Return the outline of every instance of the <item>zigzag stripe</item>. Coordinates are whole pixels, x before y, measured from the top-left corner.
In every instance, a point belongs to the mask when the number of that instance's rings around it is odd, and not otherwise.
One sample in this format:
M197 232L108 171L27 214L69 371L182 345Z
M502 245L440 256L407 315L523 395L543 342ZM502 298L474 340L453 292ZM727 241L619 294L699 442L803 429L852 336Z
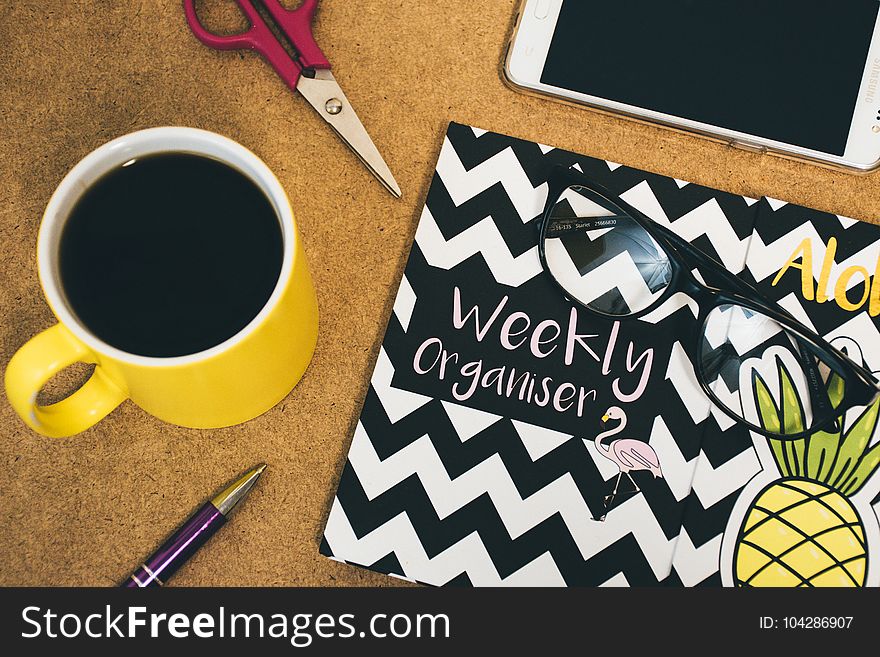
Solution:
M551 556L545 553L513 573L502 579L478 534L474 532L432 558L426 554L418 535L405 513L401 513L365 537L358 540L338 499L332 505L325 532L330 548L335 552L348 555L350 559L370 565L384 556L391 546L408 580L419 578L426 584L444 585L464 571L473 586L527 586L531 585L554 586L564 586L565 582Z
M411 477L371 502L367 500L361 485L349 463L343 472L338 496L339 502L351 524L355 536L362 540L396 516L405 513L420 540L426 555L431 559L472 534L478 533L500 576L505 578L548 551L569 585L596 585L606 580L625 564L628 578L642 585L659 583L634 536L628 534L586 562L562 518L557 514L540 523L517 539L511 539L489 496L483 495L459 509L445 520L439 520L430 499L416 476ZM394 550L394 536L381 532L387 549ZM405 575L419 580L433 582L430 578L407 571ZM345 556L357 563L368 562L355 553ZM328 535L328 542L335 544L335 537ZM466 577L457 577L456 581L463 584Z
M533 460L522 439L510 420L503 419L486 427L479 435L479 440L462 440L441 401L434 401L392 425L372 389L367 396L361 420L366 432L373 437L373 446L381 460L387 459L414 442L425 437L431 440L450 478L454 479L491 457L501 458L520 496L527 497L553 481L563 474L569 474L581 491L593 491L603 479L587 457L580 441L567 441L543 456L541 469L535 469ZM600 494L596 491L594 499L588 499L588 504L598 511L602 506Z
M704 507L710 506L742 488L761 468L757 456L753 450L744 451L714 469L702 450L697 456L691 459L684 459L662 417L658 416L655 420L650 439L650 443L659 456L666 481L678 501L684 500L692 491L696 493Z
M862 357L871 371L875 372L880 371L880 351L876 347L880 342L880 332L874 320L865 312L861 312L854 315L847 321L841 324L825 336L828 341L841 337L851 338L861 347Z
M391 383L394 371L393 365L386 353L384 347L380 349L371 382L371 387L379 398L392 424L410 415L419 408L430 402L433 398L393 387Z
M804 222L805 216L803 212L804 208L794 205L788 206L780 212L773 211L765 198L761 198L758 205L757 218L753 230L758 232L765 242L775 241L787 234L791 228ZM817 229L821 232L827 228L831 230L830 234L836 231L836 223L833 227L830 222L824 222L820 220Z
M717 308L706 323L703 334L703 338L712 349L716 349L725 344L730 344L739 356L743 356L772 340L783 330L776 322L769 321L763 316L747 312L741 307Z
M404 331L408 330L409 324L414 310L417 297L405 274L401 280L395 300L393 311Z
M577 155L574 166L585 173L589 178L601 184L621 196L630 190L641 185L647 185L658 200L662 199L663 214L674 224L681 218L713 199L718 204L738 239L747 240L750 236L753 228L756 210L750 207L750 200L745 197L693 184L680 188L671 179L644 171L622 167L610 175L603 161ZM712 252L712 245L708 238L699 235L695 240L698 246L720 260L719 254ZM706 244L698 244L702 240Z
M414 425L425 426L436 426L436 422L432 422L426 418L418 419L420 418L414 418L415 420ZM511 474L515 475L517 471L517 468L511 468L508 462L507 458L505 458L505 463L508 463L508 470ZM350 486L340 485L340 495L343 496ZM411 504L407 504L406 507L409 512L415 513L415 510ZM367 560L365 557L356 559L362 563L371 563L371 560ZM563 455L565 459L567 459L570 463L573 459L569 456ZM367 412L367 410L365 407L365 418L370 416L371 414ZM469 468L469 464L462 464L462 468ZM435 466L430 469L435 471L439 469ZM618 513L621 511L617 508L614 513ZM423 576L419 576L422 580L426 578ZM484 442L482 438L480 442ZM362 512L359 516L363 516ZM350 553L346 552L346 556ZM407 421L411 418L406 418ZM384 437L382 442L385 442ZM484 516L480 515L481 519ZM640 583L642 581L636 580ZM426 409L429 407L425 407ZM553 543L549 543L552 545ZM386 545L387 548L387 542Z
M726 498L709 507L703 507L696 494L690 495L688 499L687 510L682 520L682 530L687 532L694 545L702 546L715 540L724 533L740 491L736 491ZM678 563L683 563L683 560L678 560ZM684 568L677 568L678 571Z
M675 391L677 387L670 379L655 385L656 393L664 399L662 413L662 417L683 459L690 460L697 458L702 451L714 467L718 467L735 458L745 451L751 451L753 447L749 431L741 425L735 425L723 432L719 431L714 420L705 420L697 425L693 424L686 403Z
M443 237L427 205L423 211L416 233L415 239L429 264L446 270L451 269L468 258L479 253L485 261L496 281L504 285L518 286L542 272L536 245L525 253L515 257L511 254L491 217L486 218L447 241Z
M680 292L674 292L664 303L654 310L640 318L641 321L653 324L657 324L669 318L683 308L687 307L695 320L698 316L699 312L699 306L691 297L684 293Z
M812 223L824 243L834 236L838 239L838 258L845 259L868 244L878 241L877 227L873 224L861 221L851 224L842 232L840 218L836 215L793 204L789 204L775 212L771 210L766 200L761 200L758 219L754 227L765 243L775 241L784 236L791 230L805 223Z
M368 434L373 437L372 444L379 458L384 461L419 440L431 442L449 478L454 481L489 459L501 459L507 472L507 477L521 499L529 498L563 476L571 479L590 508L590 516L599 515L603 509L603 489L610 493L610 486L602 486L618 473L612 471L600 472L585 452L584 441L572 440L563 443L540 457L540 468L534 468L533 454L525 446L526 440L509 420L500 420L480 432L478 440L470 439L463 443L443 409L442 402L430 403L394 425L390 424L375 396L369 393L361 418L362 424ZM666 484L643 473L635 473L642 487L648 504L667 537L677 534L682 509L672 496ZM371 515L363 520L370 528L387 518L383 516L376 518ZM592 447L592 441L586 441L588 449Z
M457 207L497 183L501 184L514 206L522 222L526 223L542 213L549 188L545 182L535 189L524 171L512 148L505 149L469 170L465 169L447 136L444 140L439 157L436 170Z
M790 313L797 320L814 331L817 330L815 326L806 312L803 305L800 300L799 296L795 293L790 293L777 301L777 303Z
M714 468L705 453L701 452L701 456L697 462L692 486L694 492L699 499L704 508L708 508L739 492L762 468L755 451L750 449L741 452L718 467Z
M403 511L360 539L348 521L341 504L337 498L333 504L327 526L325 553L344 553L361 563L374 564L387 558L387 552L390 547L406 579L437 585L445 584L459 577L463 567L470 584L483 586L502 585L528 586L533 585L562 585L566 584L550 552L545 552L502 579L488 551L475 531L432 557L428 557L416 531ZM717 556L720 545L720 537L696 547L685 530L674 542L675 549L674 566L685 585L695 585L717 570ZM604 586L626 586L630 584L624 573L619 572L600 584Z
M455 205L439 175L435 174L425 205L431 209L433 215L442 219L438 226L445 239L450 239L491 215L495 218L496 226L510 251L515 254L520 254L535 246L537 238L535 222L525 224L521 222L516 209L500 183L492 186L473 197L459 206Z
M629 587L630 584L626 577L624 573L620 572L615 575L598 586L603 587Z
M676 342L673 346L666 373L665 378L672 382L674 389L682 401L694 423L698 424L711 415L721 430L725 431L734 425L734 421L716 407L701 389L697 380L692 363L680 343Z
M672 565L679 576L683 585L688 587L695 586L710 576L718 570L722 536L718 535L710 541L703 543L700 547L696 547L685 529L683 527L676 545Z
M501 459L494 455L451 481L428 436L421 438L380 462L363 426L359 424L350 450L349 461L361 484L368 499L372 500L414 475L418 478L439 518L444 519L478 498L488 494L509 535L515 539L553 516L560 516L581 552L582 558L587 560L629 533L634 535L657 578L662 579L668 572L674 541L667 539L643 496L635 496L624 501L601 525L595 522L571 476L566 473L523 500L513 484Z
M536 187L546 181L546 175L554 164L561 163L567 167L574 155L565 151L548 150L533 142L489 132L476 137L470 127L459 124L451 123L446 137L451 142L462 165L467 171L505 150L512 150L516 156L520 166L532 182L532 186Z
M845 230L860 222L856 219L840 215L835 215L843 228Z
M712 198L673 222L670 221L650 186L646 181L620 195L625 201L654 220L669 228L688 241L694 241L697 237L705 235L708 239L722 263L729 270L737 274L743 269L749 245L749 238L740 240L716 199Z
M560 240L553 239L547 242L547 257L555 277L583 303L589 303L615 289L626 303L628 308L643 308L649 306L652 299L660 296L663 292L652 293L629 253L622 252L612 257L585 274L580 273L571 259L567 254Z
M540 426L514 420L509 420L522 442L532 461L536 461L553 451L573 438L573 436ZM444 408L449 412L448 405L444 404Z

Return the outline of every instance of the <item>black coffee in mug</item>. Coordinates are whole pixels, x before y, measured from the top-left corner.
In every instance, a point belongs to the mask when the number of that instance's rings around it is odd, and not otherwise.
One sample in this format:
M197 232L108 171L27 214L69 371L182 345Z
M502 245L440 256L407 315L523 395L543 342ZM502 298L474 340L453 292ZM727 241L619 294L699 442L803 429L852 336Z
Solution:
M62 289L75 315L94 335L114 347L133 354L154 357L173 357L196 353L220 344L243 329L265 306L279 278L284 253L280 223L271 201L250 178L227 164L202 156L179 153L164 153L138 158L109 172L94 183L76 203L63 228L59 248L59 267Z

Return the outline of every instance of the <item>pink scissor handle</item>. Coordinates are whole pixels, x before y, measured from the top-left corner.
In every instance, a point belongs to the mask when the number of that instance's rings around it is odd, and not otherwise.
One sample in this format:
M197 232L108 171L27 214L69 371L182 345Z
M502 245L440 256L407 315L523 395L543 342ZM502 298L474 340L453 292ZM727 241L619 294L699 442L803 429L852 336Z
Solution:
M298 8L293 10L287 10L280 4L279 0L262 0L265 7L285 33L287 37L298 51L301 65L306 68L321 69L330 69L330 64L314 39L311 27L317 7L318 0L304 0Z
M261 54L290 88L295 91L304 66L318 68L330 68L329 64L312 37L310 23L318 0L307 0L297 10L287 11L275 0L270 0L264 4L298 52L301 61L293 60L276 38L250 0L235 0L250 23L250 28L240 34L220 35L211 32L202 25L195 10L194 0L183 0L187 22L195 36L204 44L217 50L252 49ZM305 52L309 53L306 60Z

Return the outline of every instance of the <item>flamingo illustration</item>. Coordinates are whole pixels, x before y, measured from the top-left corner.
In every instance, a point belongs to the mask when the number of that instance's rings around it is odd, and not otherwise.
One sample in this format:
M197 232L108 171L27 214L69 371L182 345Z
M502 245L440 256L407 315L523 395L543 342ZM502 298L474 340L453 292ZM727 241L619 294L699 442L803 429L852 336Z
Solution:
M630 480L635 488L635 492L641 491L630 473L633 471L646 470L651 472L655 478L663 476L658 456L652 447L643 441L632 439L616 439L607 444L602 441L622 432L627 424L627 416L621 407L611 406L602 417L603 424L609 420L619 420L620 424L616 427L604 431L597 436L594 442L600 454L615 463L620 470L612 494L605 497L606 511L609 504L616 496L622 476L626 475ZM605 514L598 520L605 520Z

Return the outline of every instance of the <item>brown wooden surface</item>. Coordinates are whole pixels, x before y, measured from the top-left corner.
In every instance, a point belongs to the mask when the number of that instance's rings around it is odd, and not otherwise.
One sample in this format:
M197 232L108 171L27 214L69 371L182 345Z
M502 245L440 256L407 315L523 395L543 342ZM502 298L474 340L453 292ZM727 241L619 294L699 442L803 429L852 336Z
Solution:
M862 219L880 217L880 175L858 176L740 151L703 139L518 94L505 87L498 74L518 0L432 0L324 0L319 10L315 35L332 62L337 77L400 182L405 198L395 202L329 131L302 98L295 97L255 55L215 52L199 44L188 30L179 0L24 2L8 3L0 17L0 228L0 309L0 361L4 366L19 345L54 322L37 282L35 243L42 210L59 179L86 153L115 136L154 125L188 125L223 133L255 151L275 171L291 197L317 288L321 315L319 346L306 377L284 402L257 420L224 430L196 431L166 425L127 402L94 428L72 439L44 439L25 428L4 397L0 403L0 585L111 585L123 577L189 512L233 475L261 460L271 467L232 523L173 580L176 585L388 585L398 581L331 561L317 554L319 539L448 120L459 121L750 196L767 195ZM85 375L81 367L52 383L46 397L58 397Z

